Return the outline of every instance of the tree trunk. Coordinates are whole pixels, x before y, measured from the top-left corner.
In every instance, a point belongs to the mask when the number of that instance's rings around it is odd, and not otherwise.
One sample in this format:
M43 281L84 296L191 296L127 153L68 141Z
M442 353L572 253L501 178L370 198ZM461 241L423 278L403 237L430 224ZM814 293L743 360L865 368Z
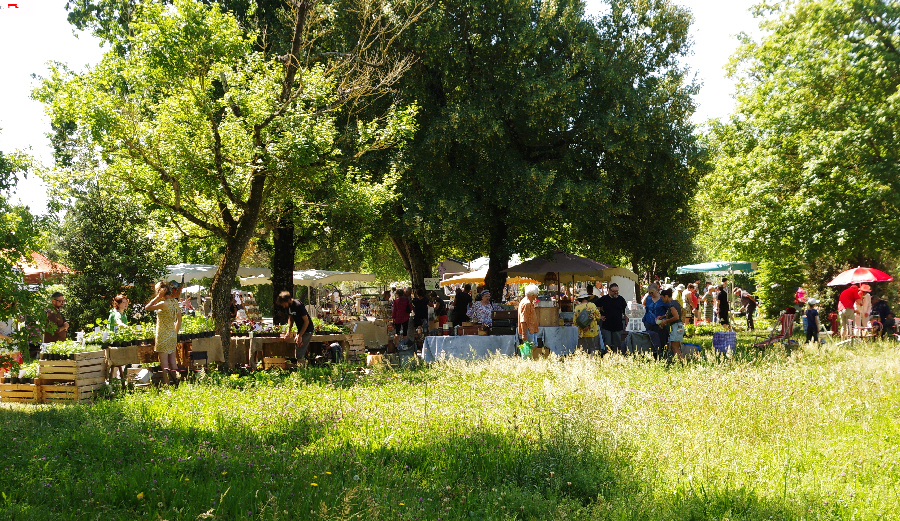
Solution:
M287 323L288 313L285 309L275 303L280 292L289 291L294 297L293 274L295 259L293 213L293 205L289 202L278 219L273 235L272 279L273 291L273 324L279 325Z
M425 288L424 278L432 276L432 267L433 261L430 247L421 245L418 241L410 240L397 236L391 236L391 240L410 276L411 283L414 291Z
M266 178L266 174L262 173L253 177L250 186L250 192L247 203L241 216L235 221L228 206L219 204L228 237L225 241L225 251L220 262L211 287L213 316L217 333L221 338L226 368L230 367L230 329L231 323L229 313L230 295L244 251L255 232L258 223Z
M491 230L491 234L489 240L489 263L488 270L485 277L485 284L491 293L492 299L496 302L501 302L506 281L507 275L502 271L507 269L510 256L508 245L508 227L506 223L500 222Z

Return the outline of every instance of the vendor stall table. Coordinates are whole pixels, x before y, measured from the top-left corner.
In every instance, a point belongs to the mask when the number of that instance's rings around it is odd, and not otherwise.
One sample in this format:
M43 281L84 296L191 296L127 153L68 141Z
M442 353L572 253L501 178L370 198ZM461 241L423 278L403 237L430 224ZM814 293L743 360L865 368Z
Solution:
M574 353L578 345L578 328L573 326L562 326L558 327L539 327L539 331L538 336L543 339L543 346L549 348L552 353L559 356L567 355Z
M461 336L428 336L424 338L423 356L426 363L449 358L471 359L484 358L496 353L516 357L518 341L516 335L483 336L477 335L463 335Z

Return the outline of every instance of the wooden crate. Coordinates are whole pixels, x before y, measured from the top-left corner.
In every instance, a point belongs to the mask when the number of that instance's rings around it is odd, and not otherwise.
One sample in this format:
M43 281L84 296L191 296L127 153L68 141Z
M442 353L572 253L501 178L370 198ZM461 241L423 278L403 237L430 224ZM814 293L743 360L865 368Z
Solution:
M44 381L69 381L77 383L81 380L92 380L99 378L105 380L107 367L104 350L82 353L76 353L73 360L40 360L39 365L40 378Z
M42 377L40 381L41 387L42 401L46 403L59 402L88 403L92 401L93 397L93 391L105 385L105 377L100 377L88 379L83 379L72 382L62 382L58 380L46 380Z
M348 334L347 337L346 344L345 359L350 360L361 360L366 356L364 335L360 334Z
M41 385L37 384L5 384L0 384L0 402L38 403L42 403Z
M288 360L285 358L265 357L263 360L263 369L271 369L275 368L284 369L289 369L292 364L289 364Z

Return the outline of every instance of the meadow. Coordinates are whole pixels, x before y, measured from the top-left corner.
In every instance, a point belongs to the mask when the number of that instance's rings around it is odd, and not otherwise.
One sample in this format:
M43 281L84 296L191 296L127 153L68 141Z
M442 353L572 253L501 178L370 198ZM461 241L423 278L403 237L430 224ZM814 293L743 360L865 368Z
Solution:
M179 388L125 393L87 405L2 405L0 416L0 520L385 519L895 519L900 517L898 490L900 451L900 359L896 343L857 343L852 346L823 346L683 364L614 356L601 359L580 355L542 362L498 357L476 362L457 362L365 375L353 366L311 368L291 374L259 373L246 377L215 374Z

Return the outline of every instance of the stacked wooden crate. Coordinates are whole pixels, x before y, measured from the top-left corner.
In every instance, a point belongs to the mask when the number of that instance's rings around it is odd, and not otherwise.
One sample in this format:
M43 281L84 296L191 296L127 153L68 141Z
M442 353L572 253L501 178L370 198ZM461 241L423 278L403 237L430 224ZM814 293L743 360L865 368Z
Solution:
M36 403L42 403L41 385L37 384L18 384L4 383L0 385L0 402Z
M44 402L63 401L86 402L92 399L94 390L105 384L107 367L104 351L92 351L94 352L77 353L73 355L74 360L40 360L40 378L41 390Z
M366 354L364 336L361 334L348 334L346 337L347 348L345 355L346 360L351 361L360 361L365 360Z

